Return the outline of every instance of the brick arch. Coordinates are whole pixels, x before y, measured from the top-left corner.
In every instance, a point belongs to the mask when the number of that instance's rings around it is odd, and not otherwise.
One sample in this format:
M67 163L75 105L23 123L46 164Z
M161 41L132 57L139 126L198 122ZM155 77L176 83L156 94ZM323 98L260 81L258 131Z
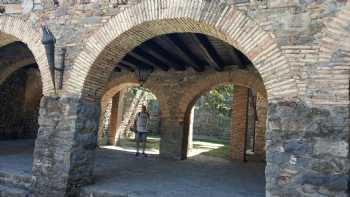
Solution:
M245 71L237 69L236 70L214 73L204 78L197 81L188 88L189 91L186 91L184 95L180 99L180 105L178 109L178 113L183 117L185 117L188 111L195 103L198 98L206 92L211 90L220 85L227 84L232 84L246 87L251 88L256 90L258 94L267 99L267 93L263 82L260 78L258 73L251 71Z
M296 82L293 76L289 62L282 53L273 36L261 29L257 23L243 13L237 10L232 6L212 1L192 0L194 1L182 0L172 0L156 1L146 0L134 6L115 16L98 31L88 39L84 49L75 60L69 79L65 85L65 94L70 95L75 95L92 99L98 99L102 94L103 87L106 83L114 65L125 55L135 47L149 39L164 34L178 32L189 32L200 33L212 36L222 40L232 45L241 51L249 58L260 73L264 81L270 99L287 98L295 97L298 95Z
M48 64L46 56L44 47L41 43L41 35L40 31L35 28L28 22L18 17L6 16L0 16L0 46L8 44L15 41L19 41L25 43L29 49L32 53L38 66L40 71L43 88L43 94L46 95L52 94L54 92L54 88L50 70Z
M267 105L267 98L268 96L265 87L261 78L257 72L252 69L248 71L244 70L235 69L228 71L224 72L220 72L214 73L199 80L195 83L191 85L185 93L180 99L180 105L177 112L179 117L183 118L184 133L182 141L182 158L187 158L188 147L189 139L188 139L190 127L190 117L192 108L195 104L198 99L205 93L221 85L228 84L232 84L245 87L251 88L256 90L259 97L261 98L260 101ZM260 139L260 141L264 141L266 139ZM257 142L260 144L265 144L261 142Z
M319 57L319 63L327 63L332 61L332 57L337 50L343 48L347 54L350 54L350 44L343 42L350 38L350 1L345 6L336 16L331 18L325 22L325 28L322 33L322 38L320 42Z
M28 65L34 64L36 63L34 59L32 58L23 58L25 59L21 59L10 65L7 65L7 68L2 70L0 73L0 85L4 82L16 71Z
M101 109L104 110L108 101L108 99L112 97L123 89L129 87L133 85L138 85L139 83L134 75L134 73L129 73L118 77L116 77L109 81L106 87L105 86L105 91L101 99ZM165 97L160 89L160 88L156 83L150 82L153 80L148 80L144 85L145 88L150 90L156 97L160 105L160 110L161 116L165 116L170 113L168 109L166 97Z
M336 16L325 21L325 27L321 35L322 35L320 42L319 50L318 63L316 71L312 77L313 80L310 82L308 90L311 92L315 92L310 99L312 103L321 105L338 104L349 104L349 90L350 86L349 82L350 76L350 2L348 2L337 14ZM317 89L317 92L314 90Z

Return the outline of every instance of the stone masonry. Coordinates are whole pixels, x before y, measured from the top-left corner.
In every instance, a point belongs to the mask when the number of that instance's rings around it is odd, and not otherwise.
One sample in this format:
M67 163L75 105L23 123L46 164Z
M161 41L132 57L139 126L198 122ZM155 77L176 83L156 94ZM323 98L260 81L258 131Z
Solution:
M144 85L158 97L161 110L161 158L184 159L188 140L188 114L196 98L206 91L222 83L232 83L241 88L253 88L264 97L258 110L257 140L261 155L266 150L266 197L289 196L328 196L347 197L349 192L349 93L350 59L350 2L346 0L305 1L263 0L115 0L64 0L0 1L0 48L15 42L23 42L34 57L29 61L12 59L1 67L8 68L11 64L21 68L34 58L40 72L43 96L40 103L39 128L35 146L33 166L32 193L34 197L53 197L78 196L80 186L93 183L93 170L100 111L104 111L105 101L129 84L139 84L134 73L114 72L115 67L125 55L145 41L160 35L179 32L194 32L212 36L233 46L244 54L252 63L250 70L243 70L233 66L220 72L210 69L203 72L185 71L154 71ZM41 25L47 25L56 38L55 61L59 66L59 51L63 48L67 49L62 89L56 86L58 78L53 77L59 71L49 64L45 49L41 42ZM10 57L0 54L0 58L5 59ZM264 131L266 140L262 143ZM8 76L1 72L0 76Z

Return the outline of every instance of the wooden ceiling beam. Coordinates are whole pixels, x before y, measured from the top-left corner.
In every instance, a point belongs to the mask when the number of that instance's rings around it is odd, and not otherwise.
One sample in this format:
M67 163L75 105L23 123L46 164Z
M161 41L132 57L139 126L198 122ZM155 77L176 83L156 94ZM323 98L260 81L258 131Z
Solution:
M134 68L127 65L122 62L119 62L119 67L126 70L131 72L135 72L135 69Z
M127 65L132 66L133 64L133 68L138 69L142 68L147 69L153 70L154 69L153 65L147 63L139 60L135 58L130 55L126 55L123 59L122 62Z
M169 52L160 45L157 43L153 41L153 39L148 41L147 42L142 48L147 51L152 55L159 59L163 62L166 63L167 66L172 67L176 70L186 70L186 64L170 52Z
M170 50L175 51L178 56L185 60L187 65L191 66L192 68L198 72L201 72L205 70L204 65L205 63L204 63L196 57L194 53L190 50L177 34L170 34L172 35L167 35L162 37L161 40L159 37L157 40L159 44L163 42L166 46L169 46L168 50Z
M121 72L122 70L120 66L118 68L118 66L114 68L113 71L116 72Z
M164 71L168 71L170 68L167 64L158 59L150 54L146 51L144 50L140 47L136 47L133 51L129 53L129 54L135 58L147 63L154 66L155 67L157 67Z
M208 60L210 60L212 66L218 71L223 71L224 67L225 64L220 55L216 50L214 46L211 43L206 35L200 34L195 34L194 37L195 40L200 43L199 45L205 53L208 58Z
M209 64L213 66L217 71L223 71L224 67L224 62L214 47L210 42L206 36L202 34L192 34L192 37L199 47L203 52L207 58Z
M247 64L246 66L244 62L243 63L241 56L244 54L238 54L241 53L237 51L237 48L236 50L233 46L231 52L232 55L236 65L239 65L237 66L241 69L245 69L247 68Z

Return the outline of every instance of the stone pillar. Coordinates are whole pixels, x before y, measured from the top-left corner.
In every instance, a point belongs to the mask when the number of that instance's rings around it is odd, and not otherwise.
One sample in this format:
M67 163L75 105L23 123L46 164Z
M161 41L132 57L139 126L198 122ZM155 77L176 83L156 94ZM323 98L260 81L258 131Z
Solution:
M265 172L266 176L266 196L331 196L344 197L348 196L349 181L349 106L347 105L310 106L301 101L269 101L268 112L268 121L266 137L267 146L266 162L267 164Z
M266 98L263 98L258 95L257 103L256 108L257 106L257 115L258 121L256 122L255 133L255 142L254 153L257 158L261 160L264 160L265 158L265 136L267 120L267 102Z
M41 101L39 123L40 127L38 133L35 146L33 162L33 179L32 188L34 197L55 197L76 196L80 186L92 182L92 174L94 166L94 155L96 146L99 115L99 104L81 100L81 99L65 97L61 98L55 97L43 97Z
M122 118L117 116L120 114L118 112L120 95L118 92L112 99L112 104L111 115L109 121L109 125L108 140L108 144L111 145L116 145L117 139L119 134L117 132L119 126L118 123L118 119Z
M160 146L160 157L166 159L173 159L177 160L184 159L183 148L183 143L184 125L183 118L173 117L161 117L161 129L160 133L161 137Z
M239 86L234 86L233 102L232 107L232 113L231 117L232 119L231 142L231 159L236 160L245 161L245 149L246 137L247 123L248 103L249 89L245 87Z
M188 151L191 151L193 147L193 135L194 127L193 129L194 123L194 109L196 108L192 107L190 114L189 127L188 142Z

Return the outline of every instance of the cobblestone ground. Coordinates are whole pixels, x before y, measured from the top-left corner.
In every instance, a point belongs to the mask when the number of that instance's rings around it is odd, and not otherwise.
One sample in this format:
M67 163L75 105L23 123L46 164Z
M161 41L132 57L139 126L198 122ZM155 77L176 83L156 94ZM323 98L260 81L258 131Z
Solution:
M83 188L82 196L108 196L149 197L185 197L189 196L196 197L211 197L215 196L226 197L263 197L265 190L264 163L248 163L244 164L236 162L232 162L222 159L199 155L185 161L171 161L159 160L156 155L152 155L146 158L142 157L135 157L133 152L123 152L119 150L103 149L99 149L97 155L95 173L96 177L94 185Z

